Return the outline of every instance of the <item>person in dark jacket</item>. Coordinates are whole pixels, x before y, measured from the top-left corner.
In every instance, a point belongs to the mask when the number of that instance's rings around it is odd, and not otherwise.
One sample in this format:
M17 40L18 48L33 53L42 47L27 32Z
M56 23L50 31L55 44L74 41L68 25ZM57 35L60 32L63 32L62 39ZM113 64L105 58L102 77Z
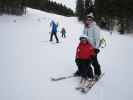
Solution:
M65 38L66 36L66 31L64 27L63 27L61 31L62 35L62 38Z
M50 24L50 25L52 28L51 32L50 41L53 41L53 36L55 36L56 42L57 43L59 43L59 40L57 36L57 30L58 24L57 24L52 20Z
M77 48L76 55L76 60L75 60L78 67L78 70L80 74L81 78L81 87L85 87L88 82L88 80L93 80L94 76L93 75L93 71L90 65L91 65L92 61L93 57L94 59L95 53L94 48L92 46L88 41L86 37L85 36L81 36L80 38L80 42Z

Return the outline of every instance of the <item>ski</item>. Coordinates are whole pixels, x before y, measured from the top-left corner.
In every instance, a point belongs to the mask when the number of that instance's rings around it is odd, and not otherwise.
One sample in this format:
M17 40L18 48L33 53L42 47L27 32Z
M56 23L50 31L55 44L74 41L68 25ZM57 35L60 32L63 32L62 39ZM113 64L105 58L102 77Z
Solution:
M76 77L73 73L72 75L59 77L57 78L51 78L51 81L59 81L72 78L72 77Z
M89 85L91 84L89 82L88 85L84 88L82 88L80 89L82 93L86 93L85 94L89 92L92 88L104 75L104 74L105 73L101 74L97 81L94 81L93 84Z

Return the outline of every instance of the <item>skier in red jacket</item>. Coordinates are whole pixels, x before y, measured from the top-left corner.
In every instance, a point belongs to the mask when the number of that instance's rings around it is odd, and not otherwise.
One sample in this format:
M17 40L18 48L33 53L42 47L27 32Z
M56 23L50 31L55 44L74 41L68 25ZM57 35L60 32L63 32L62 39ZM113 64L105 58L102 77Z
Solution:
M82 87L85 85L88 80L93 80L94 76L93 75L93 71L91 67L92 60L95 55L95 52L93 47L88 41L87 37L83 35L83 36L80 37L80 42L77 48L76 55L76 60L75 60L78 67L78 70L80 74L81 78L81 83Z

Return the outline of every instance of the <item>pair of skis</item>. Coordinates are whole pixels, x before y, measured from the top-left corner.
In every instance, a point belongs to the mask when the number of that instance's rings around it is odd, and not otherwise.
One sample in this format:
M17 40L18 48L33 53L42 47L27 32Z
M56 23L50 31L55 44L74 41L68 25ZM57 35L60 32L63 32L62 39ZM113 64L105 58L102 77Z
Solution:
M89 83L88 81L88 84L84 87L76 87L76 90L78 90L83 93L85 93L85 94L89 92L93 87L104 75L104 73L102 73L97 80L93 80L93 81Z
M104 73L102 73L99 78L95 81L92 82L94 83L88 83L88 86L87 84L84 88L82 87L76 87L76 90L78 90L83 93L85 94L89 92L92 88L104 75ZM51 81L55 82L63 80L68 79L75 77L78 77L73 74L72 75L66 76L55 78L51 78Z

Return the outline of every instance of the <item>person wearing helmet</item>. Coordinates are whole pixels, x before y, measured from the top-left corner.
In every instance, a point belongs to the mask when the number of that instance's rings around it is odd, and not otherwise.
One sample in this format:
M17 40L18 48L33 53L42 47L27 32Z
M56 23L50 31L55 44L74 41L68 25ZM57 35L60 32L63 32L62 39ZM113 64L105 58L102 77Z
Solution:
M93 75L93 71L91 66L90 66L92 62L92 58L95 56L95 52L93 47L88 41L87 37L84 35L83 37L83 34L80 38L80 42L77 48L76 53L76 57L75 61L77 66L78 66L78 70L80 74L81 78L81 82L79 83L81 83L81 87L85 87L89 80L92 80L94 78Z

